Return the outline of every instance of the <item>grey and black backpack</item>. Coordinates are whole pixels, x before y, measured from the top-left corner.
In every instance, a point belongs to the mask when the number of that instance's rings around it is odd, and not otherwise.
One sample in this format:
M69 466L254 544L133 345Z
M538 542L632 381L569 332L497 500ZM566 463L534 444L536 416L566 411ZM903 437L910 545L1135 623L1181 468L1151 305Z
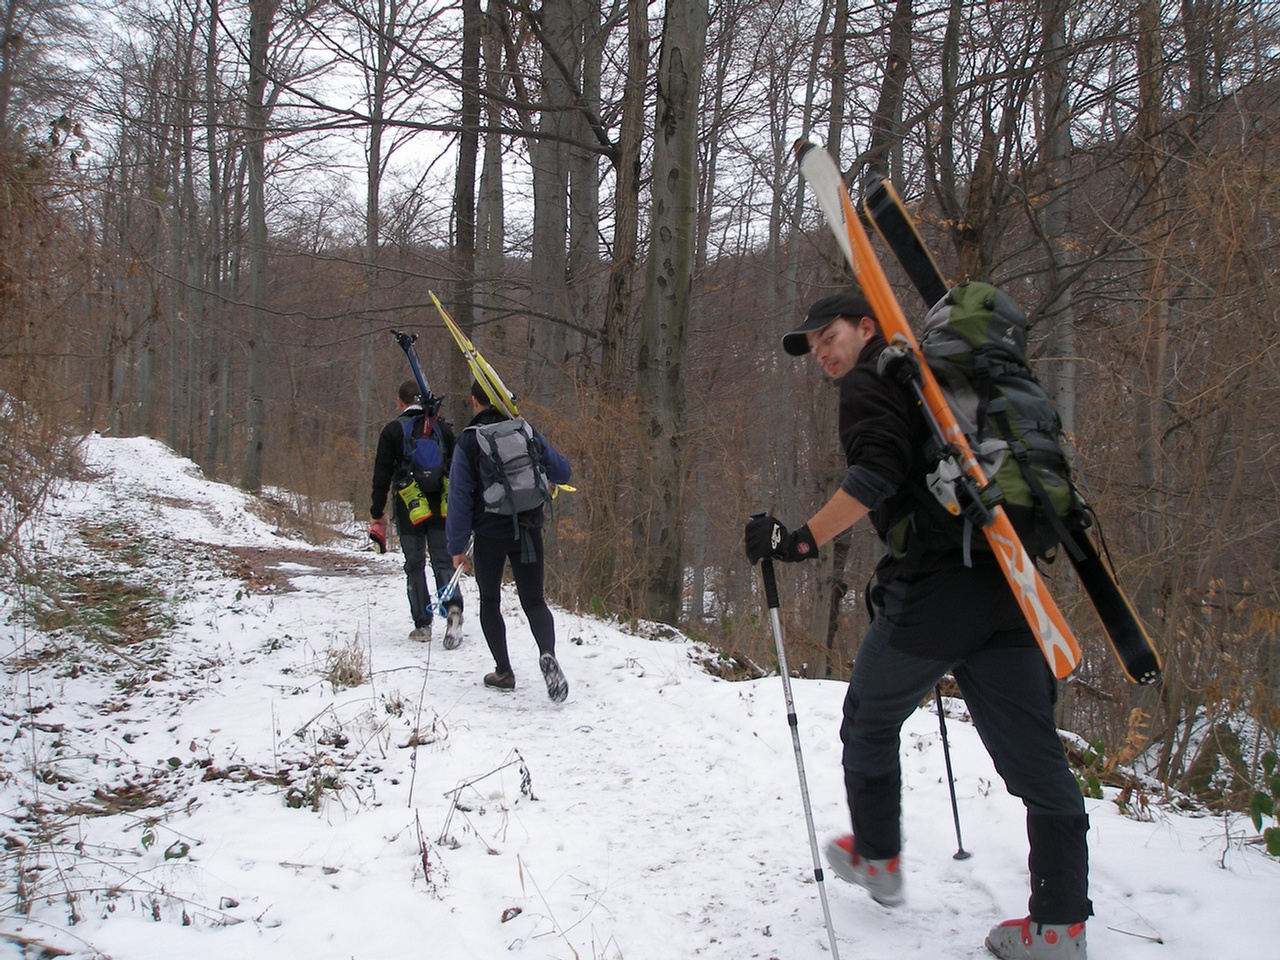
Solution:
M552 500L550 488L541 459L541 447L533 430L525 420L518 418L468 427L476 436L479 451L478 468L481 497L485 512L512 516L514 537L520 534L520 516Z

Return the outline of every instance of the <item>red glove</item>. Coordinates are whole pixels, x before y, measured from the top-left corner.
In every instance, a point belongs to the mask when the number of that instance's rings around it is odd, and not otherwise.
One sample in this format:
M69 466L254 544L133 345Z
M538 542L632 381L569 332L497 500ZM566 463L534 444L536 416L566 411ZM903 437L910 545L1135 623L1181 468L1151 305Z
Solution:
M379 518L372 521L369 528L369 538L376 543L379 553L386 553L387 526L385 518Z

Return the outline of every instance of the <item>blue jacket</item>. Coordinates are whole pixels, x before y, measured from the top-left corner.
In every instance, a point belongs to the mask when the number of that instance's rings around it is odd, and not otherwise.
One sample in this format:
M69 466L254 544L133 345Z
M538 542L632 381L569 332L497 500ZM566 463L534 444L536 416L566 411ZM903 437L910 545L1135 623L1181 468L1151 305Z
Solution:
M514 541L511 517L485 512L479 480L479 444L474 431L466 430L457 438L449 473L450 480L446 524L447 548L450 555L459 555L465 552L469 536L473 534L493 539ZM542 466L550 483L564 483L571 478L571 464L533 427L534 435L541 447ZM477 413L468 426L477 426L501 421L507 418L490 406ZM521 514L521 525L536 528L543 524L543 507L539 507Z

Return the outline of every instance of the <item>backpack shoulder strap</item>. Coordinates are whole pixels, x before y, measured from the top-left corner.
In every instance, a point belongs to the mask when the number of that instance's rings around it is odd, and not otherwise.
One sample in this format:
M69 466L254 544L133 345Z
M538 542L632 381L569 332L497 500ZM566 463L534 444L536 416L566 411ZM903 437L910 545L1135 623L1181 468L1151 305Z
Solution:
M403 459L408 460L412 458L412 433L414 417L411 415L402 415L397 418L401 424L403 436L402 451L402 455Z

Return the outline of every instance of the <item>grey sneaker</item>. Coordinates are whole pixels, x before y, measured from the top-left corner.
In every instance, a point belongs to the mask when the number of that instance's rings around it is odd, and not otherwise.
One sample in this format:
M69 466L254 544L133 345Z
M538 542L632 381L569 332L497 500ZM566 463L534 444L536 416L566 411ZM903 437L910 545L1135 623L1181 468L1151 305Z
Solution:
M900 869L900 857L882 860L863 858L853 850L853 835L849 834L831 840L826 848L827 858L834 872L842 879L865 887L875 901L887 907L896 907L904 903L903 878Z
M423 625L415 627L409 634L409 639L417 641L429 641L431 638L431 624L429 622Z
M566 699L568 690L568 683L562 672L556 659L552 654L545 653L540 656L539 665L545 681L549 698L554 702L561 702Z
M462 630L463 617L461 611L457 609L450 609L447 618L447 623L442 645L446 649L454 649L461 645L463 639Z
M986 939L986 945L990 952L1002 960L1087 960L1086 937L1086 925L1084 921L1073 924L1039 924L1028 918L1006 921L992 928Z

